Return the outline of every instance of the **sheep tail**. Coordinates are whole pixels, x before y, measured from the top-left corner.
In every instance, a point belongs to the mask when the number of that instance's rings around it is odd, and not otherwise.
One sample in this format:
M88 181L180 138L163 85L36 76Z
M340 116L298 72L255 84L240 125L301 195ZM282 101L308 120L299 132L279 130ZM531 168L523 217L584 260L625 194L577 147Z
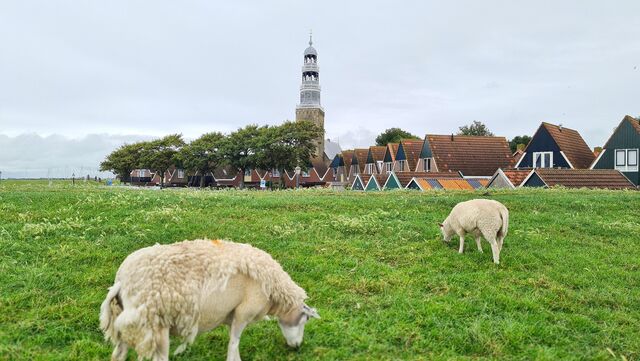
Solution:
M502 220L502 229L501 227L502 238L503 238L507 236L509 219L509 213L507 208L505 207L501 207L500 212L500 213Z
M118 297L121 287L120 282L116 282L112 287L110 287L107 295L100 308L100 327L104 334L106 340L111 340L115 345L119 340L118 333L114 326L115 320L123 311L122 305Z

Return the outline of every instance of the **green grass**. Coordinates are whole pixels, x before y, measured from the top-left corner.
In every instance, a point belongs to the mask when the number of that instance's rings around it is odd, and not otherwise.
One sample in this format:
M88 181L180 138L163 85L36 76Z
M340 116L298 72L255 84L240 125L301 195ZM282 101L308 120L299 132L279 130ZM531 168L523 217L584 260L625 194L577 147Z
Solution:
M63 183L0 181L0 360L108 360L111 350L98 329L98 309L121 261L133 250L154 244L206 237L249 243L270 252L310 296L308 303L318 309L323 319L309 322L301 350L288 350L275 322L267 321L252 325L244 332L240 354L247 360L302 359L306 360L557 359L640 359L640 192L568 190L491 191L488 196L480 192L420 192L402 191L375 193L308 191L259 192L253 191L145 190L97 186L91 182L73 186ZM483 241L485 253L478 253L472 238L467 241L465 255L457 255L457 242L443 244L437 225L457 202L477 197L498 199L510 209L511 221L499 267L492 264L489 244ZM222 327L199 337L193 346L175 360L223 360L226 354L227 330Z

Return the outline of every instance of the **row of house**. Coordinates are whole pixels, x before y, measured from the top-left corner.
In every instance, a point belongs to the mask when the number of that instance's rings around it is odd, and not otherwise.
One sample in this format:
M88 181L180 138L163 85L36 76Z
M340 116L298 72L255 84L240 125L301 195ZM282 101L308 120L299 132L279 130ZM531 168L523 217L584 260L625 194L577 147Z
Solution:
M406 140L381 146L339 151L328 164L321 161L315 161L299 174L286 170L282 177L286 188L327 186L350 187L357 190L375 190L401 188L424 189L476 189L480 187L501 187L505 188L563 185L568 187L619 188L637 187L640 182L640 175L638 167L640 143L640 121L627 115L618 125L601 150L591 150L576 130L544 122L540 125L529 143L523 148L512 153L506 138L490 136L426 135L422 140ZM257 187L266 183L279 183L281 178L277 171L249 170L244 174L225 168L221 168L205 176L205 185L220 187L236 187L243 180L247 187ZM172 169L164 175L166 185L200 185L200 174L188 175L180 169ZM131 178L158 184L161 178L147 170L134 170Z

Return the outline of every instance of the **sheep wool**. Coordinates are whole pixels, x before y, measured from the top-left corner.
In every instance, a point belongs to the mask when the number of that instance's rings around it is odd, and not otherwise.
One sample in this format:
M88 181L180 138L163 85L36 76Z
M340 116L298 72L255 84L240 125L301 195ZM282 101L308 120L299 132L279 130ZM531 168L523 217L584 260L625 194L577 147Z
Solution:
M203 299L212 290L224 291L233 276L241 274L259 283L264 294L271 302L276 313L295 308L301 308L307 295L269 254L250 245L218 240L195 240L166 245L156 245L135 251L126 258L117 272L114 283L101 307L100 324L106 339L117 345L122 342L134 348L140 358L152 358L159 348L168 347L162 344L165 335L160 335L160 330L170 330L185 340L185 345L193 342L199 331L198 326Z

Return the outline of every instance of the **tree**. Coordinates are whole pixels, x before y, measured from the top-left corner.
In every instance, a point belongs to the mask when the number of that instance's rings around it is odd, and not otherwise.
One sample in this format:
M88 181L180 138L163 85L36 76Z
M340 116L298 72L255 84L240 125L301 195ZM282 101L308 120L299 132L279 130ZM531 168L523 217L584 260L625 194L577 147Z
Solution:
M284 169L293 169L298 166L302 167L306 167L310 165L311 159L316 151L316 147L315 140L322 135L322 129L310 121L298 121L294 122L288 121L279 126L266 128L263 134L262 141L263 145L262 150L258 159L258 165L265 169L274 169L279 171L280 175L280 184L283 185Z
M458 135L479 136L493 136L494 134L490 132L486 125L479 121L473 121L473 123L465 126L461 126L459 129Z
M382 133L376 137L376 146L385 146L389 143L398 143L402 140L407 139L420 139L419 137L410 133L399 128L389 128Z
M100 163L100 171L110 171L117 175L123 183L130 182L130 174L140 163L141 150L145 142L137 142L139 143L125 144L120 147L107 156L104 161Z
M256 125L249 125L232 133L222 143L220 149L225 164L229 165L235 169L240 170L242 175L240 185L240 189L244 188L244 175L247 170L254 168L258 165L264 143L264 134L267 128L266 126L260 127Z
M185 169L191 171L195 174L197 171L200 175L200 187L204 188L206 174L212 172L216 167L220 165L223 159L221 150L225 137L222 133L216 132L211 132L203 135L199 138L182 147L175 157L177 162Z
M143 143L140 159L140 168L148 168L159 174L161 181L161 188L164 188L164 174L171 166L175 164L177 160L176 155L180 149L185 143L180 134L172 134L156 140Z
M522 144L525 146L530 142L531 138L531 137L527 135L523 135L521 136L517 136L510 140L510 142L509 142L512 153L515 153L517 149L518 145Z

